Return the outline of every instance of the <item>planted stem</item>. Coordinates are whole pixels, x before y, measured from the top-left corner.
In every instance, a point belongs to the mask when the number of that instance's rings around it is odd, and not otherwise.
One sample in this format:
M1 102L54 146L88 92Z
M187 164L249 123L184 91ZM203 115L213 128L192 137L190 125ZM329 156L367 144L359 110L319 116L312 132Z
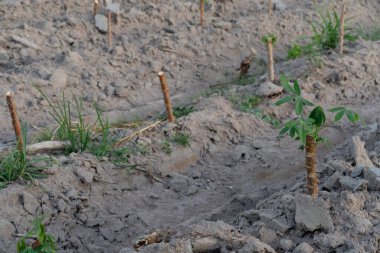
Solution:
M97 15L97 14L99 10L99 1L98 0L94 0L94 11L93 9L94 13L93 15L95 15L93 16Z
M343 3L341 11L340 22L340 26L339 43L339 53L342 54L343 54L344 46L344 27L345 19L346 5L347 4Z
M9 108L10 113L12 118L12 122L15 132L18 142L18 150L21 152L23 152L23 140L21 131L20 122L18 118L17 113L16 107L14 102L13 99L12 95L10 91L9 90L6 94L7 103Z
M161 86L164 98L167 115L168 120L169 122L173 122L175 121L175 117L174 117L171 104L169 91L167 83L166 78L163 72L159 72L158 74L161 84Z
M272 41L269 40L267 43L268 57L268 63L269 79L272 83L273 82L275 77L274 70L273 50L273 45Z
M112 47L112 14L111 10L108 10L107 13L107 21L108 27L107 32L108 44L108 48L111 49Z
M318 196L318 181L316 169L317 162L316 153L316 143L314 139L311 135L307 135L306 138L306 162L307 178L307 182L306 187L313 198Z
M200 0L200 23L203 28L205 25L204 10L204 4L205 6L204 0Z
M273 15L272 14L272 6L273 8L272 0L269 0L269 8L268 13L269 11L269 16Z

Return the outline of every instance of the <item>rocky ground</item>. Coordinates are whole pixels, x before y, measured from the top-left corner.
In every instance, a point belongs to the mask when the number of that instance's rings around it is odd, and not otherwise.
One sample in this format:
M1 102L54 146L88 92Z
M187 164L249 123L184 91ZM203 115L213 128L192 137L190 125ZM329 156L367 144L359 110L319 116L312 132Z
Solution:
M33 126L40 128L54 125L47 103L32 85L37 83L51 100L58 99L63 90L83 98L89 120L95 115L90 106L96 101L113 122L144 119L143 127L155 121L164 108L157 73L161 70L166 71L175 106L192 104L195 111L171 124L164 122L134 138L127 144L139 150L129 157L129 163L138 167L118 166L85 153L65 155L58 152L49 155L54 161L47 170L49 177L27 185L23 182L15 182L0 190L0 252L15 252L16 234L27 232L34 217L44 214L48 232L55 236L60 252L113 252L134 253L133 244L141 237L156 232L162 242L140 247L140 252L236 252L241 253L264 252L292 252L296 253L329 252L379 252L380 234L380 149L379 130L380 41L359 40L348 45L343 56L331 51L321 55L322 66L316 67L307 57L286 61L286 50L299 36L311 33L310 20L317 17L317 10L323 3L291 0L275 1L276 7L273 17L268 17L266 1L227 1L225 8L214 3L206 9L207 23L204 30L198 26L198 10L196 1L122 1L119 22L115 27L113 49L107 50L106 36L96 29L91 1L4 1L0 3L0 91L14 90L20 118L27 120L33 135ZM362 118L361 125L351 125L346 122L330 125L322 131L331 141L331 145L322 145L319 151L318 175L320 180L320 196L313 200L305 192L304 152L298 149L298 142L278 136L277 122L282 123L293 116L291 106L274 107L273 103L281 96L282 88L268 82L265 73L266 52L259 38L269 32L278 34L278 43L275 49L276 74L284 73L299 79L305 97L324 106L345 105L359 112ZM370 32L380 10L378 1L349 1L348 12L355 17L349 24ZM242 87L236 80L236 69L252 47L258 52L249 74L256 79ZM5 100L0 102L0 139L5 146L14 142ZM238 101L248 95L263 97L254 114L242 112ZM182 146L171 141L176 133L189 134L189 146ZM132 133L135 129L114 130L118 136ZM366 143L364 149L362 143L351 136L357 136ZM167 152L167 142L172 152Z

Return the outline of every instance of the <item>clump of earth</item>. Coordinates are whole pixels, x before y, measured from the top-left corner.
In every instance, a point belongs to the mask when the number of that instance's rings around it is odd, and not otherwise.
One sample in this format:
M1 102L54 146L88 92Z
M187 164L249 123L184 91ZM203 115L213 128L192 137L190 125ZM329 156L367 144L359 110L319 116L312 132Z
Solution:
M92 121L95 115L92 104L97 103L112 122L142 119L144 127L154 123L164 109L157 72L166 72L174 106L193 105L193 112L170 123L164 121L132 138L127 144L141 150L129 157L129 165L120 166L86 153L47 153L54 161L47 170L49 177L29 183L17 181L0 190L0 252L14 252L18 234L28 231L34 218L43 214L47 230L56 238L59 252L112 252L135 253L134 243L156 233L161 238L150 245L141 245L138 252L236 252L241 253L264 252L292 252L296 253L329 252L380 252L380 131L379 126L380 42L360 40L347 44L343 56L332 50L321 54L322 66L316 66L306 56L289 62L286 58L287 50L297 37L312 34L310 21L318 18L318 9L324 4L291 0L274 2L276 7L272 16L268 17L266 1L226 1L225 5L212 2L206 9L206 26L203 30L198 24L198 1L123 1L114 34L112 50L108 50L106 35L97 29L91 3L84 1L36 1L0 1L0 62L0 93L13 90L20 118L28 122L31 136L38 135L37 129L55 126L49 106L33 85L38 85L52 101L60 100L63 89L69 99L74 95L83 98L87 120ZM337 105L350 107L361 115L361 124L352 125L345 121L329 125L321 132L331 143L321 145L318 151L319 198L312 199L305 189L304 151L298 149L299 142L280 136L278 126L295 116L291 106L273 106L284 92L278 84L269 84L266 75L266 49L260 38L270 32L279 36L275 49L276 75L286 74L299 81L305 97L327 108ZM370 33L380 10L379 2L348 1L348 16L355 16L348 24ZM14 145L15 141L5 99L0 102L0 139L4 146ZM250 54L252 47L257 53L249 73L255 79L246 85L238 85L236 70L244 58ZM261 101L257 107L259 114L243 112L235 100L248 96L261 96ZM176 133L186 133L190 144L184 146L172 141ZM133 133L137 129L114 130L119 137ZM356 148L358 138L363 148ZM359 157L367 157L364 164Z

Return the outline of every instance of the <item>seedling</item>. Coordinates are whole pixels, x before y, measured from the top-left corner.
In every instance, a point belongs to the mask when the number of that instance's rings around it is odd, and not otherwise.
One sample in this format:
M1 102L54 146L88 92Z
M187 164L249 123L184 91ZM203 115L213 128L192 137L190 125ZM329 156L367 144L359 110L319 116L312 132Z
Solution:
M292 87L288 81L283 75L280 79L283 87L290 95L280 99L274 104L278 106L290 102L294 102L295 106L296 119L288 121L280 131L280 135L288 134L291 137L300 141L301 149L306 149L306 159L307 181L306 187L313 198L318 196L318 181L316 169L317 159L316 153L318 144L326 140L326 138L322 137L320 134L321 129L326 126L326 116L323 107L317 105L302 97L300 87L297 80L294 81L294 85ZM335 107L328 110L333 113L335 113L334 122L340 121L346 115L349 121L353 123L357 122L359 119L359 115L355 112L344 107ZM312 107L311 112L307 115L305 115L305 107Z
M158 74L160 81L165 104L167 114L167 118L169 122L174 122L175 120L175 118L173 114L171 103L169 90L164 72L159 72Z
M298 58L302 56L303 52L302 46L296 43L291 46L291 47L288 51L287 59L290 60L292 60Z
M41 178L46 178L47 175L42 172L45 168L40 166L36 167L34 165L44 161L48 161L49 159L45 157L27 158L26 151L26 144L27 128L24 124L21 131L22 135L22 145L21 150L17 149L5 156L2 160L0 164L0 188L5 187L8 182L13 181L18 179L27 180L31 180Z
M267 46L268 54L268 65L269 79L272 83L273 82L275 77L274 70L273 50L273 46L274 46L277 40L277 37L273 34L269 34L263 37L262 38L263 43Z
M178 132L173 135L173 142L184 147L189 147L190 145L190 137L188 133L180 132Z
M161 143L161 147L162 151L166 153L166 154L170 154L172 151L171 145L169 141L166 139Z
M45 227L43 223L43 216L37 218L32 222L33 228L17 242L17 253L55 253L57 248L56 241L52 235L47 233ZM27 240L33 241L34 242L28 245Z
M326 9L324 13L321 11L319 14L321 21L312 23L313 34L312 39L313 42L319 50L333 49L337 48L339 43L340 26L341 20L335 9L332 10ZM354 41L357 37L352 35L348 32L352 29L347 28L343 23L344 33L344 39L347 41Z

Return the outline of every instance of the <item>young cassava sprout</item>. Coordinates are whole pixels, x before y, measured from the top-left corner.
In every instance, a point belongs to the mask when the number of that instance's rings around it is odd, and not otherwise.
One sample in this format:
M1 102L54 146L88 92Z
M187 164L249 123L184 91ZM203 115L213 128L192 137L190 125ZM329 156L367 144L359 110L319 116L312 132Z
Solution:
M316 169L317 161L317 145L326 139L319 134L321 130L326 124L326 116L324 108L302 97L300 87L296 79L292 87L288 80L282 75L280 79L283 87L290 95L280 99L275 103L276 107L286 103L293 102L295 105L295 112L297 116L296 118L285 123L284 127L280 130L280 135L288 134L291 137L300 141L301 147L306 149L306 160L307 180L306 187L311 195L314 197L318 196L318 181ZM335 122L342 120L345 115L351 123L357 122L360 116L355 112L344 107L333 107L327 111L329 111L335 114L334 121ZM311 107L312 109L308 116L305 111L305 107Z
M272 83L274 80L274 76L275 76L274 72L274 68L273 51L273 47L275 44L277 40L277 37L273 34L269 34L267 35L262 37L262 42L267 46L268 54L268 63L269 79Z

